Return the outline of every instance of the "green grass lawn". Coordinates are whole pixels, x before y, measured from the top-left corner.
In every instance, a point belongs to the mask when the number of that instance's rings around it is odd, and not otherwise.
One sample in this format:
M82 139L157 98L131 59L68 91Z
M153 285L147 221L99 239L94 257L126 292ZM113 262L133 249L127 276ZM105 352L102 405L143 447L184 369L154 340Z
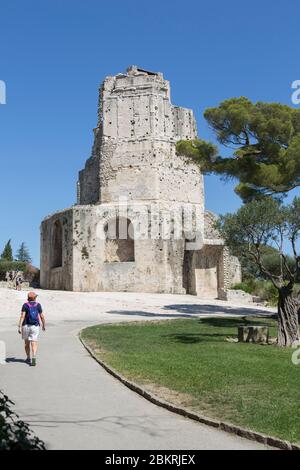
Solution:
M254 430L299 443L300 439L300 366L293 365L291 361L292 349L281 349L274 345L258 345L227 342L226 337L237 337L237 325L262 323L271 326L271 335L276 336L276 322L271 319L246 318L229 318L183 319L112 325L104 325L87 328L82 333L82 337L93 349L99 357L128 378L137 382L165 399L211 417L221 419Z

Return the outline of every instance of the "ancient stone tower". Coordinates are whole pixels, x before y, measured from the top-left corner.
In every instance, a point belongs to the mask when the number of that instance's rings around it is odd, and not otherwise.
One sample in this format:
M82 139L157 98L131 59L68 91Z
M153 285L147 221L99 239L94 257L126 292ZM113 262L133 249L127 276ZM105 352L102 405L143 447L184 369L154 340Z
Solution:
M46 218L41 224L41 284L43 288L83 291L132 291L186 293L216 297L234 281L239 281L240 269L237 260L230 256L220 237L213 229L213 214L204 212L204 196L203 177L197 167L176 154L175 145L179 139L194 139L197 134L195 121L192 111L170 104L170 84L159 74L131 66L126 73L106 78L100 88L98 124L94 132L95 137L91 156L80 173L77 189L77 205Z

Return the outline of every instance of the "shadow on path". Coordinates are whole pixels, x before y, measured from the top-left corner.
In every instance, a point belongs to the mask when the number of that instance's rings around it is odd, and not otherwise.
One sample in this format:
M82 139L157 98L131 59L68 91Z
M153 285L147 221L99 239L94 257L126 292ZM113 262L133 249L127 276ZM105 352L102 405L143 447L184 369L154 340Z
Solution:
M269 312L265 310L261 309L255 309L251 307L239 306L232 307L232 306L217 305L205 304L175 304L171 305L166 305L162 308L165 310L173 310L179 313L198 314L220 314L220 313L228 315L237 315L241 316L250 315L254 316L258 315L267 316L272 316L274 312Z
M193 314L184 314L180 313L176 314L158 313L142 311L136 310L137 311L129 310L110 310L112 311L108 311L105 313L111 314L115 314L131 316L142 316L146 317L171 318L175 318L182 317L193 318Z
M212 305L206 304L202 305L196 304L176 304L172 305L166 305L161 309L168 311L173 310L175 313L161 313L136 310L112 310L105 312L109 314L116 314L130 316L137 316L165 318L176 318L180 317L187 318L192 318L196 315L220 315L244 317L247 316L259 316L263 318L269 318L274 316L274 312L270 312L260 309L254 309L250 307L233 307L218 305Z
M55 428L62 424L67 424L79 426L92 425L97 423L110 424L126 429L130 429L139 431L151 436L156 436L168 430L170 428L161 425L159 432L154 425L157 417L144 415L136 416L118 416L114 415L97 417L88 419L66 419L43 416L43 419L40 415L30 414L25 417L30 426L38 427ZM114 433L113 429L109 430L108 427L106 432Z
M7 358L6 359L6 363L22 363L27 365L31 365L24 359L21 359L13 357L9 357Z

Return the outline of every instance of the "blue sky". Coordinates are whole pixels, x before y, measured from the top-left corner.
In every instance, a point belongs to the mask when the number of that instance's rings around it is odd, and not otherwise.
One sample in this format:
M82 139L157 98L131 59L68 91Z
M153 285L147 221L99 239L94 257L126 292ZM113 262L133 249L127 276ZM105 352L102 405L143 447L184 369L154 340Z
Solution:
M172 104L193 108L197 119L199 137L213 138L202 116L205 108L216 105L221 101L232 96L246 96L253 100L277 101L291 105L291 83L300 78L299 59L300 30L299 26L300 4L298 0L283 1L255 0L247 3L235 0L184 0L115 0L111 2L99 0L1 0L0 17L0 79L5 81L7 88L7 105L0 105L0 145L1 167L0 202L0 249L10 237L15 251L23 240L27 243L35 263L39 264L39 225L43 217L57 210L70 206L75 202L77 174L90 154L93 136L92 131L97 121L98 86L105 76L124 71L131 64L163 73L171 82ZM235 210L241 203L233 191L233 184L224 183L215 177L206 177L206 204L208 209L221 213Z

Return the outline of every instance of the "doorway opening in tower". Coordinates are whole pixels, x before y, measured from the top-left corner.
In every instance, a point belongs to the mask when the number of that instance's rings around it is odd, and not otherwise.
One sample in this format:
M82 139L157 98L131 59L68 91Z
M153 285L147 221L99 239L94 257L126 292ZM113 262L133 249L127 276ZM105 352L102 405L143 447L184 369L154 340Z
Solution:
M105 263L122 262L135 262L135 253L134 230L132 222L128 219L124 217L117 217L109 220L104 228L105 236Z
M52 241L52 254L51 259L52 257L51 267L54 268L62 267L63 259L63 252L62 254L63 246L63 231L61 223L58 219L54 224L53 228Z

